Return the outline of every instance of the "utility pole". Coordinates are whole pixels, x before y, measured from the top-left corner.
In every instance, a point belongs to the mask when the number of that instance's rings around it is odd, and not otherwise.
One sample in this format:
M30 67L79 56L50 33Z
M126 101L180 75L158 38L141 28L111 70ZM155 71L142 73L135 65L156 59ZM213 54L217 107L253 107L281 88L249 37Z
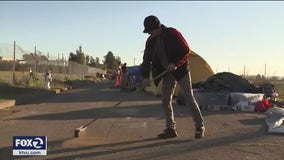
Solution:
M48 67L49 63L49 52L47 52L47 70L49 66Z
M37 67L38 61L36 55L37 57L36 50L36 45L34 49L34 53L35 65L35 73L37 73Z
M134 58L134 65L135 67L135 62L136 58Z
M266 64L265 64L264 77L266 77Z
M57 65L58 73L59 75L59 55L61 54L58 53Z
M243 75L245 78L246 74L246 66L244 64L244 71Z
M14 40L14 45L13 58L13 83L15 86L15 53L16 47L16 43Z
M63 61L64 73L64 77L66 77L66 66L67 68L66 61L66 57L63 57Z

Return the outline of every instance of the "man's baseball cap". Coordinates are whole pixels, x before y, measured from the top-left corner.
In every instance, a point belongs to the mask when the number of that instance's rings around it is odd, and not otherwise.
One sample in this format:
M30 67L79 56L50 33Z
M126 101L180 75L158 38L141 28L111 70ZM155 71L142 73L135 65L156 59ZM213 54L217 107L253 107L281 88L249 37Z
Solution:
M143 33L149 33L153 30L158 28L162 25L161 24L159 20L156 16L152 15L149 16L144 19L144 28L145 26Z

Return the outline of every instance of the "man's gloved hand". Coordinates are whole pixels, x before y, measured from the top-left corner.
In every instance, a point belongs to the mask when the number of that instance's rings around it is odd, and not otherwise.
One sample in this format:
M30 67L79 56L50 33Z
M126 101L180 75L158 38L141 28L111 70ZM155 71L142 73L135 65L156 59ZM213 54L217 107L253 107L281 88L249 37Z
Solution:
M142 90L144 90L146 87L151 85L150 80L148 78L144 78L141 83L140 88Z
M169 64L168 65L166 70L169 72L171 72L177 69L177 65L176 67L175 65L171 63Z

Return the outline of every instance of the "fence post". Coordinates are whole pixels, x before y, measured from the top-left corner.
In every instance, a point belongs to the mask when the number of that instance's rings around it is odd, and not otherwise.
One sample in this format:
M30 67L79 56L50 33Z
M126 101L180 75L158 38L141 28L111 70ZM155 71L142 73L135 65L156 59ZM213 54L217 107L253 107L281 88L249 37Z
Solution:
M16 47L16 43L14 40L14 45L13 58L13 84L14 86L16 82L15 81L15 53Z

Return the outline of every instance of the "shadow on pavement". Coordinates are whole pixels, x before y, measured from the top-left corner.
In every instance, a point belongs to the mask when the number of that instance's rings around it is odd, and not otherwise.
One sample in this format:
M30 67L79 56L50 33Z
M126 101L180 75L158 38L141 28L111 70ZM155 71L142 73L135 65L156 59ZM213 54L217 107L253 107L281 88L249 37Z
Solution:
M140 101L147 100L157 100L161 99L149 94L145 94L145 92L141 91L125 92L121 92L120 89L112 89L108 86L111 86L111 82L107 81L105 82L91 83L87 85L82 86L79 88L65 92L62 93L55 96L51 96L41 97L32 101L25 103L25 104L54 103L62 103L83 102L87 102L108 101L133 101L142 100Z
M147 150L147 158L150 159L162 157L165 157L165 155L179 155L191 153L208 149L215 147L222 146L230 145L230 144L243 141L255 139L259 138L264 135L261 128L261 131L252 132L248 132L241 134L237 135L233 135L211 139L206 139L206 138L199 140L186 139L184 140L175 139L167 140L160 140L153 138L132 141L128 141L119 143L114 143L98 145L76 148L54 150L47 153L52 156L52 154L63 154L73 153L73 155L63 156L55 158L46 158L49 160L54 160L58 159L63 160L67 160L79 158L90 158L90 157L94 158L98 156L105 156L117 153L115 158L119 159L120 154L122 153L134 151L143 151ZM138 154L135 158L129 155L128 159L141 159ZM76 152L84 151L88 151L89 150L91 151L87 153L80 153L76 154ZM106 148L102 150L98 150L101 148ZM137 144L134 147L133 144Z
M89 119L93 119L116 118L123 118L127 117L140 118L161 118L163 115L162 107L161 104L141 105L129 106L125 106L121 105L117 106L121 101L114 105L115 106L105 107L103 106L99 108L95 108L80 110L71 111L58 113L52 113L26 116L17 118L7 118L7 120L19 119L22 120L68 120ZM179 106L175 106L174 111L176 118L181 117L186 117L191 116L191 112L188 108ZM222 115L229 114L242 114L242 112L235 112L231 111L221 112L213 112L207 111L202 113L205 118L206 116L222 114ZM256 118L255 120L243 120L243 123L251 123L251 125L261 124L262 120Z
M140 106L122 107L124 106L116 107L107 107L95 108L83 110L79 110L60 113L55 113L36 115L29 116L25 117L15 118L14 119L27 120L66 120L87 119L93 119L114 118L123 118L128 117L143 118L156 117L160 117L162 113L162 110L160 105L146 105L144 106Z

